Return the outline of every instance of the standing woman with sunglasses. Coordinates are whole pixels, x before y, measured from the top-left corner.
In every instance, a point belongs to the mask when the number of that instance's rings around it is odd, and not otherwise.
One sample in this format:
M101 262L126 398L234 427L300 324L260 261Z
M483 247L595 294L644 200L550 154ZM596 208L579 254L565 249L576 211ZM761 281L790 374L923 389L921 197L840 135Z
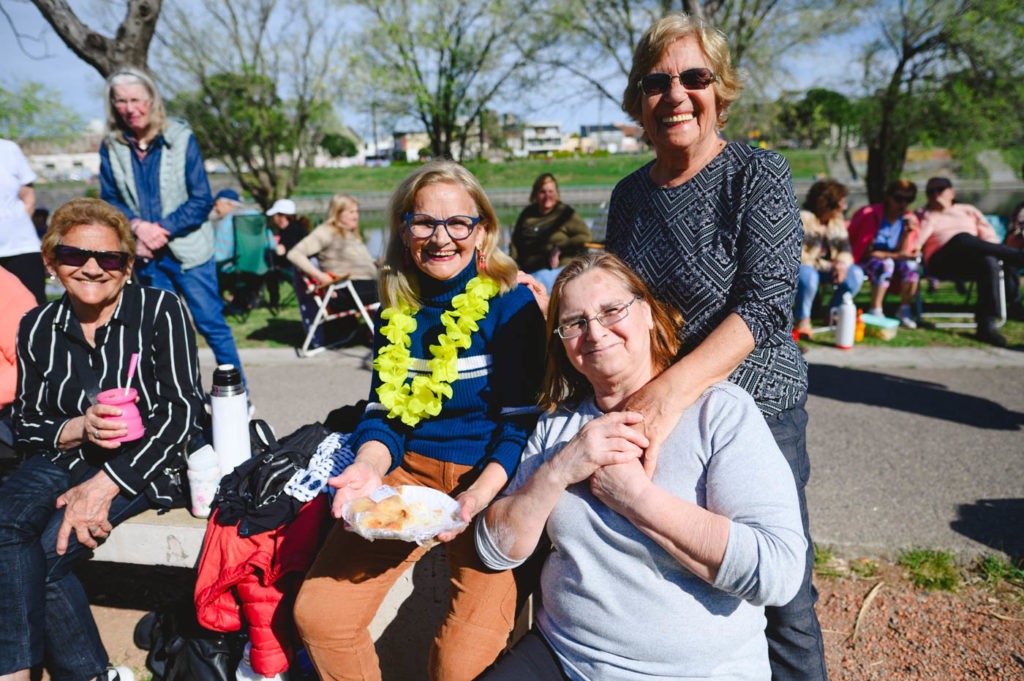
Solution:
M336 489L333 510L338 517L345 501L368 496L383 484L428 486L458 499L461 518L467 522L487 507L514 471L536 418L534 410L542 372L544 321L531 291L516 283L517 267L499 248L499 223L479 182L466 169L450 161L434 161L411 173L396 190L388 210L390 233L380 285L383 309L374 342L374 369L367 411L349 442L357 454L354 462L329 484ZM295 623L321 679L381 679L381 672L368 628L381 602L400 575L426 552L426 548L402 541L368 541L348 531L338 521L306 577L295 604ZM516 589L511 572L487 570L476 554L471 531L442 533L450 574L448 615L433 641L427 675L432 681L474 680L503 650L515 616Z
M193 132L184 121L167 117L162 99L153 79L147 73L132 67L121 67L106 80L106 96L108 133L100 148L100 197L127 215L138 244L139 265L135 273L141 283L177 293L185 302L198 330L209 344L218 364L231 364L242 369L234 338L223 314L224 302L219 292L214 254L214 226L207 220L213 203L202 156Z
M786 606L766 608L771 671L774 679L825 679L824 645L814 607L817 595L812 586L813 546L809 535L804 490L809 473L806 439L807 367L792 336L791 318L801 247L801 224L789 166L780 154L724 139L720 133L741 88L725 36L699 19L674 14L657 21L643 34L636 48L622 106L625 112L641 124L657 158L617 184L610 201L606 247L627 262L663 302L677 309L685 318L678 361L629 399L624 408L643 414L645 432L650 441L645 457L649 475L656 471L658 451L688 408L713 384L727 379L751 393L789 464L796 482L808 552L802 587Z
M30 668L44 662L54 679L118 679L119 670L111 668L82 587L72 570L121 522L149 508L169 506L192 437L198 434L203 402L194 334L180 301L170 292L128 284L133 269L135 245L127 219L116 209L97 199L75 199L58 208L42 241L43 262L67 291L61 298L30 311L20 323L17 348L18 385L12 413L17 447L28 459L0 488L0 678L28 680ZM145 431L139 439L120 442L127 433L119 407L96 403L97 392L125 387L131 354L140 355L132 382Z

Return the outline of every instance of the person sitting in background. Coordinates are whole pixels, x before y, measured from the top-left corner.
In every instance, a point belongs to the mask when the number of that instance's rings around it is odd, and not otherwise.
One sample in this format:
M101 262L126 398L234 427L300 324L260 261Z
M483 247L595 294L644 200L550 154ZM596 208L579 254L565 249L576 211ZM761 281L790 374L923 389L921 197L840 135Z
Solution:
M834 180L822 180L814 183L809 190L800 215L804 230L803 242L795 302L797 323L796 330L802 336L808 336L812 333L811 311L822 274L829 276L834 286L828 309L837 307L842 300L843 294L848 292L855 296L864 282L864 271L854 263L844 216L847 205L847 187Z
M50 211L47 207L37 205L32 213L32 221L40 240L45 233L48 227L48 223Z
M571 207L561 202L557 182L551 173L543 173L536 178L531 190L530 203L519 215L512 231L510 253L524 272L532 275L549 290L559 271L574 257L585 251L585 245L591 238L590 229Z
M29 311L19 326L17 353L19 384L12 411L18 451L28 458L0 489L0 677L28 681L31 667L44 663L53 679L121 679L110 665L84 591L72 568L125 520L149 508L170 506L192 439L201 437L200 417L204 412L195 334L181 301L169 291L130 284L136 245L124 213L97 199L75 199L56 209L41 247L47 267L67 290L61 298ZM135 441L120 442L128 432L118 407L95 402L98 391L124 387L131 354L140 356L132 383L146 432Z
M645 458L646 440L641 414L616 408L677 358L680 315L657 302L639 278L615 255L585 254L565 267L554 284L547 316L548 354L540 405L547 410L529 440L514 478L475 526L477 548L485 565L494 570L513 569L533 554L546 530L553 547L541 570L541 604L534 629L480 681L591 679L768 679L770 675L764 606L787 604L801 585L806 550L794 477L750 394L725 380L710 387L682 415L655 462Z
M1005 245L1015 248L1024 248L1024 201L1021 201L1014 209L1010 216L1006 237L1004 240ZM1021 169L1022 180L1024 178L1024 165Z
M932 177L926 184L927 205L922 212L919 242L922 246L925 267L930 275L950 279L968 279L977 282L978 298L975 308L976 334L978 339L999 347L1005 347L1008 341L997 329L999 290L999 259L1002 263L1008 301L1017 301L1019 293L1018 270L1024 266L1024 250L1001 244L994 230L980 211L972 205L955 203L956 194L951 181L944 177Z
M871 282L870 314L883 315L882 304L890 285L894 283L901 296L901 303L896 315L903 327L912 329L917 327L911 307L919 282L918 259L921 251L915 246L919 224L918 217L908 208L916 197L917 186L909 180L900 179L892 182L886 187L883 203L866 206L858 210L851 220L848 231L853 258L861 267Z
M297 215L296 203L290 199L277 199L266 213L276 231L272 235L275 243L270 255L274 269L288 273L291 279L303 318L308 314L315 314L315 300L305 292L305 286L300 274L291 266L286 254L309 234L311 225L309 217ZM278 307L280 299L278 280L274 277L268 277L267 284L271 307Z
M16 341L19 324L24 314L38 305L34 296L15 275L0 266L0 291L3 291L4 303L0 308L0 445L6 445L8 449L4 454L11 454L14 441L11 418L11 406L15 397L17 381L16 354ZM0 458L2 464L8 464L8 457L4 456ZM17 457L10 456L11 463Z
M378 302L377 281L377 269L372 256L364 243L360 229L358 202L350 196L336 193L329 203L326 220L287 252L287 260L316 284L330 284L340 276L349 275L358 295L364 305ZM325 339L317 339L316 344L331 344L352 330L355 323L350 319L338 319L329 324ZM339 298L331 302L331 310L346 310L355 306L355 302L347 291L342 291ZM303 308L303 325L307 333L316 313L307 317ZM316 258L316 264L312 261L312 257Z

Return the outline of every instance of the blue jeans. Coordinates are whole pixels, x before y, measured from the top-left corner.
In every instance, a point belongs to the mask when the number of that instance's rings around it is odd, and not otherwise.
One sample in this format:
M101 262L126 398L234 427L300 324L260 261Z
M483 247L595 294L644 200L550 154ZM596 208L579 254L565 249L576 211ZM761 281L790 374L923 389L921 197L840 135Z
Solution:
M89 549L80 544L72 531L67 550L63 556L56 554L56 536L65 512L55 508L57 496L95 475L99 470L81 462L73 475L38 454L29 459L5 481L0 490L0 645L0 676L44 663L54 681L90 681L105 670L110 662L91 614L84 588L71 570L75 563L89 555ZM107 519L115 526L150 507L149 499L142 494L132 498L120 494L112 502Z
M806 428L808 417L805 409L806 395L799 403L777 415L766 419L773 436L792 470L796 484L804 533L808 544L804 577L798 594L784 607L766 607L767 626L766 630L773 681L808 680L825 681L827 676L822 633L814 607L818 596L812 582L814 559L814 548L810 535L805 490L810 473L809 457L806 448Z
M819 285L821 273L813 267L808 265L801 265L799 269L795 306L797 320L809 319L811 315L811 310ZM850 292L851 296L855 296L865 281L865 274L858 265L850 264L845 281L836 285L828 307L830 308L838 306L841 302L844 293Z
M135 272L142 284L173 292L182 297L200 334L205 338L219 364L232 364L242 370L241 362L231 330L223 315L224 302L219 293L216 264L212 258L204 264L187 270L182 270L179 262L172 257L165 255L145 264Z
M564 267L560 266L556 268L537 270L529 274L544 286L548 293L550 294L553 284Z

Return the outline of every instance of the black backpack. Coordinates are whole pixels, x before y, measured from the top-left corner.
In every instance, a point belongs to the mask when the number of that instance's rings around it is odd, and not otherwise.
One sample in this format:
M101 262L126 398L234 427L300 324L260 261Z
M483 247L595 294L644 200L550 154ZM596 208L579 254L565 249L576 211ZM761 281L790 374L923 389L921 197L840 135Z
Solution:
M152 681L235 681L237 668L242 656L247 637L243 632L221 633L211 631L198 624L192 599L188 599L147 614L137 623L133 635L135 646L147 651L146 666L152 673Z

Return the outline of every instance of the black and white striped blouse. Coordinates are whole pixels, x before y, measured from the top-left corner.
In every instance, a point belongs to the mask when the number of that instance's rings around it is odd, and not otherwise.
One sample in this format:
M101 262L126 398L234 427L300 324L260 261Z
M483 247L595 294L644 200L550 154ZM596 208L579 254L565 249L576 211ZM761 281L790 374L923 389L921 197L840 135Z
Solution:
M84 464L102 467L125 493L133 496L146 491L155 502L166 502L169 476L183 466L190 438L199 433L204 397L200 381L195 334L177 297L167 291L130 284L125 287L111 320L95 331L94 348L87 343L67 296L30 311L21 321L18 337L18 388L12 411L18 451L43 455L70 471ZM109 451L88 443L62 452L57 445L62 428L72 419L83 414L90 404L81 370L75 368L72 344L80 344L91 366L100 390L124 387L131 353L139 353L138 367L131 384L139 393L138 405L146 430L144 437Z

